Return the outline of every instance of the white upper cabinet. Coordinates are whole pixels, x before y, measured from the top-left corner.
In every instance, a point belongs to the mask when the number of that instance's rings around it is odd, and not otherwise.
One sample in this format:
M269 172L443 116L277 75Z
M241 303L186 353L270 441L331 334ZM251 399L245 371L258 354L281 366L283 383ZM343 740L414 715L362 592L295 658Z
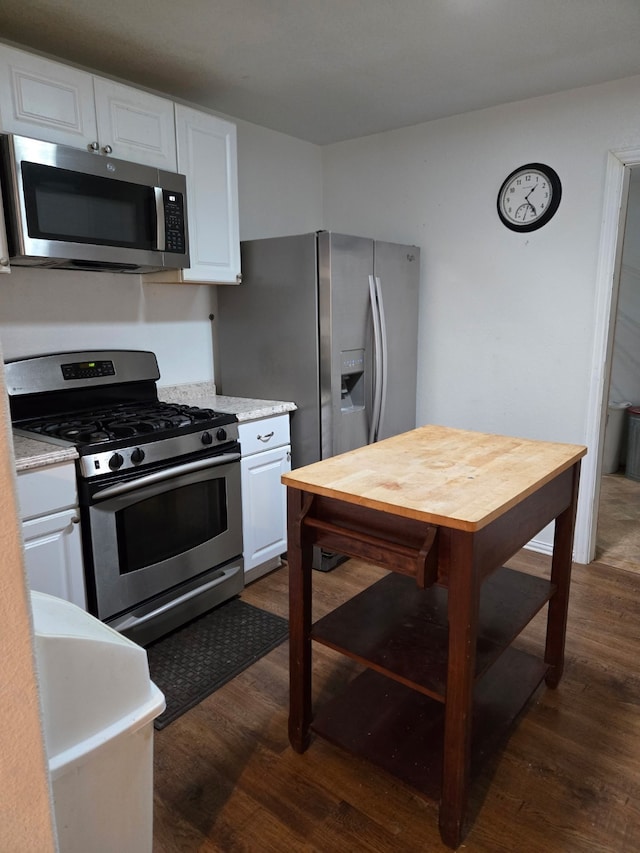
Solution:
M174 107L171 101L106 79L94 77L94 87L98 138L101 151L121 159L153 166L168 171L177 172ZM109 146L112 150L105 150Z
M122 159L154 166L171 171L177 171L175 138L174 105L170 100L92 75L86 72L0 44L0 127L3 131L41 139L51 142L85 148Z
M107 155L184 174L187 182L187 213L191 264L189 269L148 274L144 280L168 283L239 284L241 280L238 199L236 127L234 123L163 98L29 53L0 44L0 131L96 151L96 156Z
M240 282L240 256L238 206L236 125L207 113L176 104L176 128L178 156L178 171L186 175L191 267L183 271L183 281L188 282L211 282L236 284Z
M13 133L77 147L86 147L97 140L97 135L92 76L73 68L5 46L0 44L0 126L4 132Z

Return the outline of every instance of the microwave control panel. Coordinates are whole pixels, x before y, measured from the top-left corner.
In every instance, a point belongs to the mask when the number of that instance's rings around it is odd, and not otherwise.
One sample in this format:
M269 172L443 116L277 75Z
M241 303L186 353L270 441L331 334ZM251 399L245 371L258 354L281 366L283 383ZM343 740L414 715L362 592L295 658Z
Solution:
M168 190L163 190L163 199L165 226L165 251L184 254L185 250L185 242L184 200L182 193Z

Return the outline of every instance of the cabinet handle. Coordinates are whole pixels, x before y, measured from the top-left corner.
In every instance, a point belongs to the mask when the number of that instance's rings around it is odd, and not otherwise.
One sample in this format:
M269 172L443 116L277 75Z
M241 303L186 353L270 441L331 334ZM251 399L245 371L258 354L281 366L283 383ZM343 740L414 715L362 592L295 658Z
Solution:
M275 435L274 431L270 431L272 432L262 435L258 434L257 437L258 440L263 442L267 442Z
M73 516L71 519L71 523L74 524L79 524L80 522L80 518L76 516Z
M95 142L91 142L88 146L88 149L92 151L98 151L99 149L99 144L97 141L93 141Z
M102 149L103 153L108 155L112 153L113 149L112 150L112 146L107 144Z
M0 266L4 266L5 267L9 266L9 260L8 258L3 256L3 257L0 258Z

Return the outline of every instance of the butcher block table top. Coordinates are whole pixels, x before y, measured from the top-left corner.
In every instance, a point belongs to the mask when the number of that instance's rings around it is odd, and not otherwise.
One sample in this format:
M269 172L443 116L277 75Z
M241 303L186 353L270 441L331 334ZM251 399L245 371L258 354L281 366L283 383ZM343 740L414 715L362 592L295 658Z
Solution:
M584 446L503 436L432 425L428 425L287 473L281 479L286 486L402 516L466 531L479 530L565 470L587 453Z

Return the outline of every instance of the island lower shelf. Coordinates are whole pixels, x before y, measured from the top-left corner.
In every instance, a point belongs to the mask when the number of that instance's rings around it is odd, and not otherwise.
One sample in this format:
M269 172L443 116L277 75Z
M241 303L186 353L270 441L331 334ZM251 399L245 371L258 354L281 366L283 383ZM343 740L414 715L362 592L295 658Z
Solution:
M330 742L359 757L364 758L411 786L421 797L438 802L441 796L445 705L373 670L366 670L351 682L341 694L323 706L313 719L311 729ZM482 680L476 684L472 725L470 774L472 779L478 775L490 757L505 740L515 720L542 681L548 668L539 658L509 647Z
M421 590L411 577L391 573L312 625L312 639L354 659L389 679L394 680L441 703L445 701L447 676L448 638L447 589L436 586ZM517 636L554 594L556 587L546 579L501 567L485 581L481 590L476 650L475 678L478 683L493 668Z

